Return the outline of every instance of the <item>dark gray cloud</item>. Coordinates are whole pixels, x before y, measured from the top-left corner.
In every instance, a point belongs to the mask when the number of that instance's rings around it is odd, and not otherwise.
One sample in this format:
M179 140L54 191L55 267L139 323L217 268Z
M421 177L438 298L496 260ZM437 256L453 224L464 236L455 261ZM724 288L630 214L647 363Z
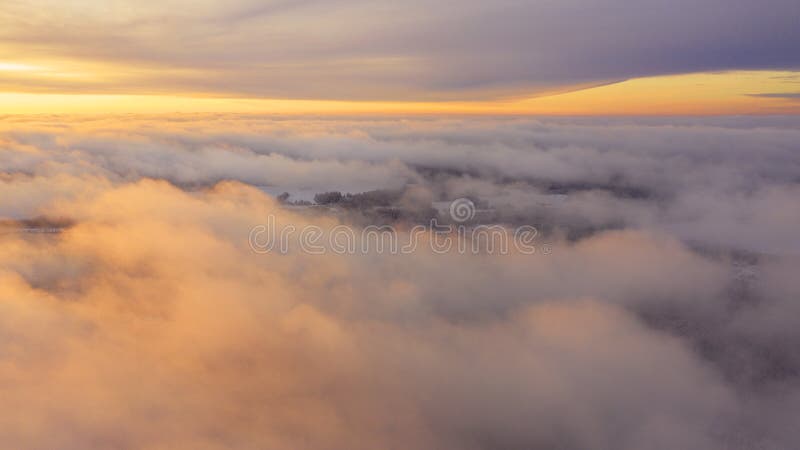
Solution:
M800 93L763 93L761 94L751 94L751 96L758 97L772 98L789 99L795 100L800 98Z

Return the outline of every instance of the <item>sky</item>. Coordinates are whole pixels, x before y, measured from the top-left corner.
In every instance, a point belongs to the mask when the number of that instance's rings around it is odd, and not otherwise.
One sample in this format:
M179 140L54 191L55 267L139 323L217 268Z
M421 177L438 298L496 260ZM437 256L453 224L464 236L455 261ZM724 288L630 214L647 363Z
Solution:
M90 1L4 0L0 15L0 114L31 113L171 112L371 113L558 114L795 114L800 112L800 26L800 4L791 0L670 0L543 0L455 1L269 0L198 1L172 0L145 3L131 0Z
M800 1L783 0L0 0L0 449L341 450L404 449L437 450L795 450L800 448L800 205Z

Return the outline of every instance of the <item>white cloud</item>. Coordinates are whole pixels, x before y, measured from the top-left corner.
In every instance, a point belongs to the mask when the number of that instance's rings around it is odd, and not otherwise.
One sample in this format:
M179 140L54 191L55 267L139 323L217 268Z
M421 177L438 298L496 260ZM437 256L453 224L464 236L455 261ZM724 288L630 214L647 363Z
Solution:
M74 223L59 234L14 233L7 222L0 237L0 376L6 413L0 415L0 446L19 448L372 448L396 445L405 448L674 448L701 449L792 448L800 439L790 420L800 410L796 328L798 258L782 254L733 256L724 250L743 241L791 250L798 171L794 125L733 124L625 123L596 125L575 120L281 120L230 116L210 118L63 121L59 126L18 121L0 130L0 215L6 219L69 218ZM552 254L468 255L420 250L409 255L255 254L248 246L249 231L274 213L279 226L315 225L330 231L340 219L289 212L249 183L361 189L402 184L407 178L419 181L404 200L415 206L434 197L472 192L503 203L503 213L526 216L551 185L573 185L573 191L554 220L567 229L586 222L598 227L615 220L617 228L570 240L551 233ZM683 240L724 247L718 252L692 250Z

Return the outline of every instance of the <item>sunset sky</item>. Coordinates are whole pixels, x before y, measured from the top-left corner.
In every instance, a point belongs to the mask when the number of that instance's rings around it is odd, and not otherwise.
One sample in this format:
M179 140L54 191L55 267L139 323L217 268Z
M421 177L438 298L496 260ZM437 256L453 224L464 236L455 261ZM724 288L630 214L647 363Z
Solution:
M800 450L800 91L800 0L0 0L0 450Z
M285 0L258 1L166 0L153 3L129 0L92 1L4 0L0 13L0 114L31 113L165 112L380 113L569 114L800 114L800 4L793 0L727 0L695 1L560 0L439 1Z

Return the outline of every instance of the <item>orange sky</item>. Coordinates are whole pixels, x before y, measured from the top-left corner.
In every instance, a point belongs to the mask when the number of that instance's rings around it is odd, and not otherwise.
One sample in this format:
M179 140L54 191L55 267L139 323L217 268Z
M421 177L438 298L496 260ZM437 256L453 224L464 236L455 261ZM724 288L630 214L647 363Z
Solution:
M0 92L0 114L122 113L237 112L300 114L515 114L578 115L608 114L613 115L728 114L800 114L800 99L789 96L783 98L773 95L777 93L792 93L800 83L800 72L736 71L641 78L559 94L545 94L530 98L518 98L464 102L398 102L307 100L216 97L189 93L176 95L45 93L23 92ZM40 70L34 67L6 62L0 64L0 74L11 71L25 73Z
M800 40L795 5L789 0L778 0L767 9L755 1L723 10L713 4L679 0L639 4L633 1L601 0L542 1L538 0L409 0L399 3L388 0L295 1L273 0L162 0L156 3L127 0L5 0L0 11L0 114L55 113L107 113L236 112L328 114L601 114L800 114L800 59L795 51Z

